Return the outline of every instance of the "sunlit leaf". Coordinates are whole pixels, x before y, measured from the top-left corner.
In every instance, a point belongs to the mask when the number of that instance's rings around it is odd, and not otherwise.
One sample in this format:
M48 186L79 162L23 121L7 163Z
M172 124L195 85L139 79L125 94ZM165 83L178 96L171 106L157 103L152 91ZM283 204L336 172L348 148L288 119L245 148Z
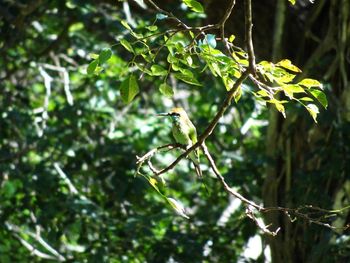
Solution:
M186 68L180 68L181 73L189 77L189 78L193 78L194 76L191 70L190 70Z
M175 64L171 64L173 70L175 71L179 71L180 69L179 65L174 63Z
M290 60L286 59L285 59L283 60L282 60L275 65L278 66L279 66L287 69L294 72L301 72L301 70L296 66L292 64Z
M192 66L193 62L193 61L191 56L186 56L186 61L189 66Z
M214 62L208 62L207 64L209 67L211 71L214 76L218 76L216 75L222 76L221 71L218 65L218 63Z
M284 117L285 118L286 118L285 109L283 103L285 103L288 101L282 101L272 98L274 99L271 99L265 102L267 102L275 105L276 109L280 112L281 112Z
M240 85L234 93L234 99L237 104L240 99L242 94L242 89Z
M204 12L204 8L203 8L202 4L197 1L193 0L182 0L184 4L188 6L191 10L195 12L202 13Z
M314 104L310 104L306 105L306 108L314 120L316 124L317 122L317 116L319 112L319 111L318 107Z
M328 104L327 98L325 94L322 91L314 89L311 89L310 92L321 104L324 108L327 108Z
M122 82L120 89L121 96L124 103L129 104L139 92L139 89L136 78L134 75L130 75L129 77Z
M305 93L305 90L303 88L296 84L286 84L282 86L282 88L286 96L288 96L291 100L294 96L292 95L295 93Z
M155 188L158 190L158 187L156 186L157 182L157 180L151 177L149 179L149 183Z
M149 31L153 32L157 30L159 28L157 26L153 25L151 26L146 27Z
M182 73L175 73L174 76L178 79L192 85L198 86L202 86L202 84L194 77L189 76Z
M269 95L267 91L265 90L258 90L260 91L256 92L259 96L264 97L269 97Z
M302 85L308 88L315 87L317 87L322 88L322 84L318 81L314 79L306 78L304 79L297 84Z
M276 81L279 83L290 83L295 77L295 75L293 74L291 74L287 72L281 72L279 77L276 77Z
M174 94L174 92L171 86L166 83L162 83L159 87L160 92L167 97L171 98Z
M129 25L125 20L121 20L121 24L127 29L131 31L132 31L131 27Z
M231 35L228 40L228 41L232 43L234 41L235 37L235 35Z
M309 97L301 97L303 98L298 99L302 101L312 102L314 100Z
M99 55L95 53L90 53L89 56L90 58L95 60L96 59L100 56Z
M99 57L99 61L101 65L102 64L109 60L112 55L112 53L111 49L108 48L103 50L100 53L98 59Z
M168 71L166 69L159 65L152 65L151 68L152 75L157 76L164 76L168 74Z
M223 76L222 79L226 88L227 91L231 90L235 82L229 77L227 76Z
M87 74L91 75L92 74L94 73L99 63L98 59L96 59L91 62L90 63L87 68Z
M174 56L170 53L169 53L167 57L167 61L172 64L173 63L178 63L179 59Z
M120 42L123 47L129 51L129 52L134 53L133 47L131 45L127 40L123 39L121 39Z

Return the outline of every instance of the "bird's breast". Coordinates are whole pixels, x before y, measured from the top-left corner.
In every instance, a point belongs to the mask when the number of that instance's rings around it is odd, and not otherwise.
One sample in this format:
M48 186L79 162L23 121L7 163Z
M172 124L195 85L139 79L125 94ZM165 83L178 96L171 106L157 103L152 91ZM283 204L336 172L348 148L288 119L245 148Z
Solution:
M191 145L192 143L192 142L189 136L189 127L180 123L181 122L175 122L173 123L172 132L174 137L177 143L179 143L185 145Z

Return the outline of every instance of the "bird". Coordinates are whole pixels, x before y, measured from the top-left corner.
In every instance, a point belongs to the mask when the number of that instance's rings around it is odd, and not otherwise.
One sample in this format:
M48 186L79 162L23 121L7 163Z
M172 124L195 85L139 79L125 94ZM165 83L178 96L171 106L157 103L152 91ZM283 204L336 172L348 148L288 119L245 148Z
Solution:
M196 128L189 118L185 110L181 107L177 107L172 109L167 113L159 113L158 116L164 116L171 117L172 121L172 133L174 138L176 142L182 145L186 146L186 149L190 148L193 145L198 141ZM202 177L202 173L200 167L199 152L199 148L189 153L189 157L193 163L198 177Z

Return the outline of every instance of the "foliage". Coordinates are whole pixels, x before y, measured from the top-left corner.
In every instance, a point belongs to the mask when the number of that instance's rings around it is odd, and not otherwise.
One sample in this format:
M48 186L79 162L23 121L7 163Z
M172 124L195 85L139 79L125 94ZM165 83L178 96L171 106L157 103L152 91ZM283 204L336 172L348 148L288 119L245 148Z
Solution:
M201 33L206 10L202 1L169 1L167 9L191 25L193 29L181 30L168 14L141 7L143 1L129 1L132 13L127 15L125 3L112 1L53 0L49 1L7 1L3 3L0 21L0 54L2 91L0 97L0 240L0 262L40 262L65 260L75 262L222 262L250 261L243 256L248 240L258 233L257 226L248 218L244 217L244 207L228 210L236 204L223 190L222 186L211 174L207 163L203 162L204 182L198 181L189 162L184 160L161 180L149 176L150 171L143 171L144 177L134 176L137 169L135 156L140 155L155 147L171 142L170 123L155 117L156 112L164 111L176 104L184 106L189 113L199 132L203 131L216 112L222 100L248 65L247 52L237 47L239 35L231 35L228 39L232 57L228 53L214 28ZM320 109L328 106L325 93L330 92L319 81L309 78L298 79L300 69L289 60L283 59L276 63L260 61L256 68L261 83L250 79L240 86L235 95L236 106L226 114L207 142L208 147L228 184L239 189L242 194L258 202L262 200L261 186L264 181L264 169L270 163L265 154L265 140L267 112L265 105L273 104L281 113L293 116L300 105L308 110L315 121ZM341 259L347 256L348 245L336 241L328 248ZM165 152L154 158L160 166L166 166L178 152ZM331 134L340 147L347 137L342 133ZM339 160L340 153L334 148L329 153L333 164ZM306 192L307 184L291 193L294 199ZM314 187L313 203L323 205ZM334 173L334 167L328 167L320 177ZM296 177L299 181L306 173L299 170ZM315 177L308 177L307 182L314 186ZM330 197L324 204L329 208L333 202ZM290 101L297 101L290 108L284 106ZM229 217L223 218L223 211L228 211ZM306 194L302 204L309 203ZM328 116L321 114L319 122ZM205 189L203 183L208 187L209 195ZM338 167L337 174L344 172ZM263 262L263 255L257 260Z

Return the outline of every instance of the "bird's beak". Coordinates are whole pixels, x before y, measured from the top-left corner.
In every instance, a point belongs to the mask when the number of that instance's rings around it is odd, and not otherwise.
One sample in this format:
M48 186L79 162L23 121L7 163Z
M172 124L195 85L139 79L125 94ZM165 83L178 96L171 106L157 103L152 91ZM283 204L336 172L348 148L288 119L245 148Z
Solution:
M159 113L155 116L169 116L169 113Z

